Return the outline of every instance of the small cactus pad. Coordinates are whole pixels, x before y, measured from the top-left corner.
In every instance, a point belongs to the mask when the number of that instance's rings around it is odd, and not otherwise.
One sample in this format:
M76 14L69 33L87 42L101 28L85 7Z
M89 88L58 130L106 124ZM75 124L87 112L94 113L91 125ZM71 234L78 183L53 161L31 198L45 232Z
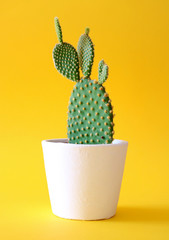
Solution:
M62 32L61 27L59 21L57 17L54 18L55 24L55 28L59 42L62 43L63 43L62 36Z
M79 72L79 62L77 52L75 48L70 44L63 42L65 43L60 44L56 44L56 45L53 51L53 58L56 69L64 76L73 81L77 81L80 79Z
M92 80L87 79L83 79L78 82L75 86L71 95L70 100L68 112L68 135L69 143L86 144L99 144L112 143L113 139L113 111L110 99L103 86L97 82Z
M99 63L98 79L98 81L101 85L102 84L107 80L108 76L108 68L107 64L104 63L104 60L101 60Z
M81 35L80 39L79 40L77 49L79 60L80 65L82 72L84 76L84 78L89 78L91 73L94 57L94 47L92 42L88 34L89 34L89 28L86 28L85 33L86 34Z

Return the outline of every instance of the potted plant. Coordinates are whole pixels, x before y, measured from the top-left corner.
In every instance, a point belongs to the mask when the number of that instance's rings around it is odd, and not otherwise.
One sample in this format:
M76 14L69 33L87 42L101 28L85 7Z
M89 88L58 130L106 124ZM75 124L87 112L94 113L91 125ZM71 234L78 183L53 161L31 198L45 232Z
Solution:
M85 32L79 39L77 50L69 43L63 42L61 29L58 18L55 18L55 27L59 42L54 48L53 53L53 58L56 69L64 76L71 80L76 82L70 98L68 110L68 124L67 131L68 139L60 139L46 140L42 141L43 152L48 186L52 210L54 214L63 218L73 219L90 220L104 219L109 218L115 215L119 196L125 161L128 143L121 140L113 140L114 129L114 125L113 121L114 117L111 102L103 84L106 80L108 76L108 67L103 60L100 61L98 72L98 81L91 80L90 76L94 58L94 47L91 39L89 36L89 28L86 28ZM84 77L80 77L79 71L80 66Z

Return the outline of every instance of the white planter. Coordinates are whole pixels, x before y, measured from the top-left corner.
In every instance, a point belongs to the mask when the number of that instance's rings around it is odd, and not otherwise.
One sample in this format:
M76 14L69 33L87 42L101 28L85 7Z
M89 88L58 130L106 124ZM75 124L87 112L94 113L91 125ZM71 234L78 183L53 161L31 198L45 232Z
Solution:
M119 196L125 161L128 144L128 142L120 140L114 140L112 144L103 144L91 145L73 144L67 143L67 139L55 139L51 140L46 140L42 141L43 152L48 186L52 210L54 214L60 217L70 219L93 220L110 218L115 215Z

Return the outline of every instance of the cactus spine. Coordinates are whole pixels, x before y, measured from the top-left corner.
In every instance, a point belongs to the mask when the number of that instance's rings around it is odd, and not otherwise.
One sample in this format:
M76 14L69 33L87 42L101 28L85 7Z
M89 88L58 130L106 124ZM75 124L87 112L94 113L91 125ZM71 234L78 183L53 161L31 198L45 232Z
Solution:
M80 38L78 44L77 50L71 45L62 41L62 33L58 18L55 18L55 26L57 35L60 43L56 45L53 51L53 58L56 69L64 76L73 81L77 82L75 86L71 95L68 110L68 127L67 132L69 143L84 144L104 144L111 143L113 140L114 129L113 118L113 109L108 95L102 85L108 77L108 67L102 59L99 64L98 77L98 81L94 80L90 80L90 78L94 57L94 47L91 39L89 36L89 28L86 28L85 32ZM81 68L83 75L80 79L79 70L79 66Z

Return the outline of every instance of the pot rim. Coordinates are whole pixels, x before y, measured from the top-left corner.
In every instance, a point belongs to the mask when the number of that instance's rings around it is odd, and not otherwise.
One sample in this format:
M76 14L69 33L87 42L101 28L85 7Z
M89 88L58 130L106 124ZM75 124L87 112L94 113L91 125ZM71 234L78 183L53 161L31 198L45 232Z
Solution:
M112 143L106 144L79 144L69 143L67 138L59 138L55 139L52 139L42 140L42 144L44 143L57 144L61 144L65 145L68 144L69 146L76 147L97 147L104 146L109 147L115 145L128 145L128 141L116 139L114 139Z

